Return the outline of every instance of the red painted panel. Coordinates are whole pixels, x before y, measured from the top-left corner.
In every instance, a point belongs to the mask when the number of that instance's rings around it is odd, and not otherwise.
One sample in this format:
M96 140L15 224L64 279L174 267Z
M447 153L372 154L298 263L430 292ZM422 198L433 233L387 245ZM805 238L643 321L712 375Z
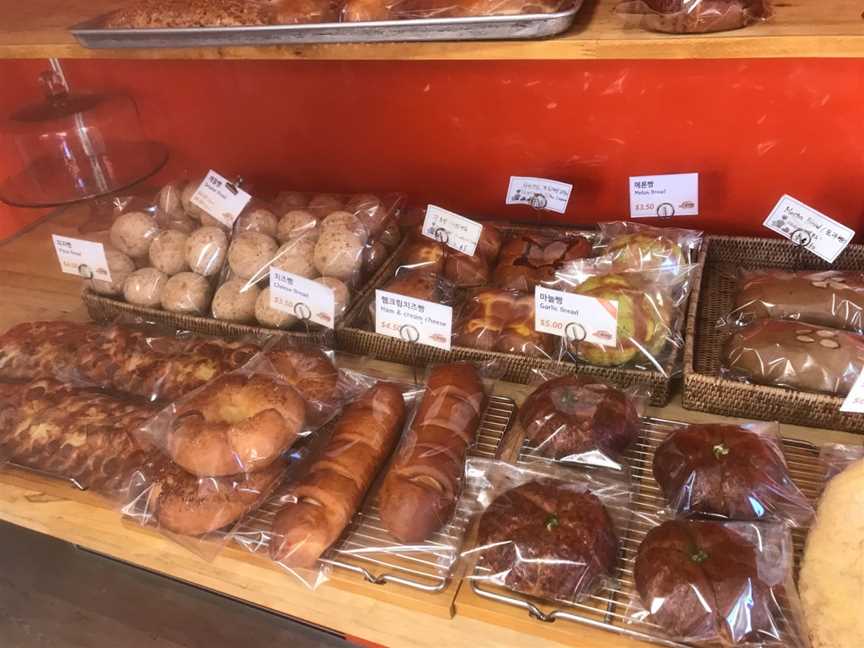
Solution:
M569 181L576 186L565 221L582 222L627 217L627 175L697 171L702 174L701 217L677 222L725 233L765 233L760 224L780 195L786 191L858 230L864 225L864 112L864 60L763 60L755 61L358 62L228 61L64 61L69 81L75 88L124 91L136 97L148 133L171 144L174 171L188 164L242 174L265 193L285 186L340 191L393 189L407 192L416 203L434 202L476 216L524 220L533 216L528 209L503 206L508 175L537 175ZM44 64L31 61L0 63L0 106L4 111L24 97L38 94L35 76Z

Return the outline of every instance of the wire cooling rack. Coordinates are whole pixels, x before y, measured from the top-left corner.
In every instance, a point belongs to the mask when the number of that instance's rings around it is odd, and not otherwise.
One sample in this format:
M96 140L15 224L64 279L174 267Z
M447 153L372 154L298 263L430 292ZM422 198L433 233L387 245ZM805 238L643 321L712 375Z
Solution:
M628 606L635 592L633 569L638 547L653 525L646 519L665 507L665 500L653 476L652 465L655 450L670 433L687 425L686 423L655 418L643 418L639 438L626 454L626 463L630 468L633 496L627 516L630 520L621 539L621 549L614 578L614 583L581 600L544 601L519 594L481 579L471 579L472 589L478 596L526 610L530 616L541 622L552 622L561 619L597 628L609 630L651 643L679 648L691 646L669 639L660 627L647 621L627 620ZM821 491L823 474L818 448L810 442L782 438L783 449L792 479L811 501L815 502ZM521 465L553 461L539 456L535 448L527 440L521 447L516 463ZM796 578L806 536L807 527L792 530ZM482 568L477 567L474 576L482 576ZM782 616L787 619L792 617L784 612Z
M376 497L370 497L356 514L340 540L321 557L321 562L334 568L355 573L374 584L396 583L428 592L440 592L448 586L464 537L471 520L471 504L474 495L466 488L460 497L453 517L449 524L422 544L405 546L387 533L379 517ZM495 458L515 416L516 406L512 399L502 396L491 396L478 429L477 442L468 454L473 457ZM257 536L255 552L268 550L273 519L282 506L277 495L245 521L234 538Z

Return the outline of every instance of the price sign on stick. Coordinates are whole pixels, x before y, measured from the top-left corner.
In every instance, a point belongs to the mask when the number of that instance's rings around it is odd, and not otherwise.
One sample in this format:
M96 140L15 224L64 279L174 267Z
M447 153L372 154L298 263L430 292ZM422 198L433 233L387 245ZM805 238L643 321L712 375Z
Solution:
M554 290L538 286L535 290L535 329L539 332L548 333L563 337L569 342L587 342L604 346L616 346L617 340L618 301L614 300L601 299Z
M699 214L699 173L687 173L685 174L675 174L629 177L631 218L664 218L676 216L694 216Z
M536 209L541 209L563 214L566 210L573 187L572 184L542 178L515 176L511 176L506 197L506 204L519 204L528 205Z
M92 278L98 280L110 282L111 276L106 257L104 247L101 243L77 239L56 235L52 235L55 250L60 263L62 272L81 276L88 279Z
M767 228L791 240L802 248L810 251L829 263L833 263L840 254L852 240L855 234L853 230L788 195L784 195L775 206L763 224Z
M479 223L434 205L428 205L422 229L423 235L441 242L453 249L466 255L473 256L484 227Z
M239 215L247 205L251 198L249 194L211 169L191 198L191 202L225 225L230 229Z
M376 333L414 343L425 344L449 351L451 347L452 325L452 311L451 307L378 289L376 293Z
M275 268L270 266L270 307L291 314L299 319L304 320L330 328L334 328L335 318L335 302L333 290L326 286L315 281L287 272Z

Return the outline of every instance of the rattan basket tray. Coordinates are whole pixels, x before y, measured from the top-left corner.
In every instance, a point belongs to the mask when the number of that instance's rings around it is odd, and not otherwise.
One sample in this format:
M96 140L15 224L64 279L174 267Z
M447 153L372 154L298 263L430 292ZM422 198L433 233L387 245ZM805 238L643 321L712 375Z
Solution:
M182 330L220 337L237 338L245 337L266 338L272 336L288 337L304 344L333 346L335 339L334 331L313 325L292 330L277 329L249 324L241 324L219 320L208 317L177 313L135 305L100 295L85 287L82 293L82 299L92 320L97 321L111 321L121 318L136 318ZM369 291L374 294L374 288L383 277L386 270L399 253L404 242L400 242L388 259L360 288L353 297L352 304L362 301Z
M735 273L738 268L758 269L773 268L811 270L831 268L845 270L864 271L864 245L849 245L832 266L789 241L755 238L710 236L706 239L704 251L705 263L701 280L694 287L687 319L684 370L683 407L726 415L780 421L795 424L864 433L864 415L843 413L839 411L844 398L786 388L747 384L720 376L721 350L727 333L718 328L717 321L732 310L736 288Z
M423 366L434 363L464 360L483 362L496 361L503 370L502 380L520 383L529 383L535 369L549 373L588 374L622 387L642 386L650 390L652 404L659 406L667 405L673 393L673 385L676 379L661 372L629 368L593 366L491 351L455 346L449 351L425 345L414 344L398 339L375 333L368 324L368 311L375 298L375 289L383 286L392 275L398 265L398 259L392 258L377 276L377 282L357 301L345 318L342 327L337 330L338 345L341 349L357 354L408 365ZM503 233L524 229L583 235L593 237L595 232L559 228L515 225L499 227ZM694 285L699 285L701 266L694 277ZM680 362L680 356L669 360L670 366Z

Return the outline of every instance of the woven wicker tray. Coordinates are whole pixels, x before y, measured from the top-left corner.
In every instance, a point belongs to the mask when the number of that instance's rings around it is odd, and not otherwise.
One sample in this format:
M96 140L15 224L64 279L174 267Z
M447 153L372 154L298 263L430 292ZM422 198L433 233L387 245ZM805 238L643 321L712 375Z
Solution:
M430 346L415 344L376 333L368 328L368 311L375 298L375 289L383 286L392 276L398 264L398 259L392 258L377 276L377 282L355 304L336 333L339 348L356 354L372 356L382 360L417 366L460 360L483 362L496 361L503 370L502 380L520 383L529 383L534 370L556 373L592 375L621 387L640 386L648 388L651 394L651 404L659 406L667 405L671 398L675 379L660 372L629 368L603 367L557 361L544 358L534 358L523 355L486 351L465 347L453 346L450 352ZM559 228L515 225L500 228L503 234L516 230L550 231L559 234L563 233L593 237L594 232ZM694 277L694 285L701 280L701 267ZM670 360L670 365L679 362L680 356Z
M134 305L95 293L86 287L82 293L82 299L92 320L97 321L112 321L121 317L141 318L147 321L175 328L213 336L233 338L249 337L264 338L272 336L288 337L304 344L333 346L335 340L334 330L313 326L291 330L277 329L249 324L241 324L219 320L208 317L177 313ZM357 305L370 291L374 296L374 288L384 276L387 269L397 257L404 244L403 240L394 250L388 259L355 294L351 303ZM350 305L343 323L352 309Z
M843 413L839 410L844 398L784 388L749 384L721 377L721 349L727 334L717 327L718 319L732 311L736 289L735 273L738 268L758 269L769 268L808 270L834 269L864 271L864 245L850 245L833 264L828 264L809 252L788 241L756 238L709 236L704 246L705 263L701 281L696 283L688 312L684 361L684 384L682 401L685 408L726 415L777 421L795 424L864 433L864 415Z

